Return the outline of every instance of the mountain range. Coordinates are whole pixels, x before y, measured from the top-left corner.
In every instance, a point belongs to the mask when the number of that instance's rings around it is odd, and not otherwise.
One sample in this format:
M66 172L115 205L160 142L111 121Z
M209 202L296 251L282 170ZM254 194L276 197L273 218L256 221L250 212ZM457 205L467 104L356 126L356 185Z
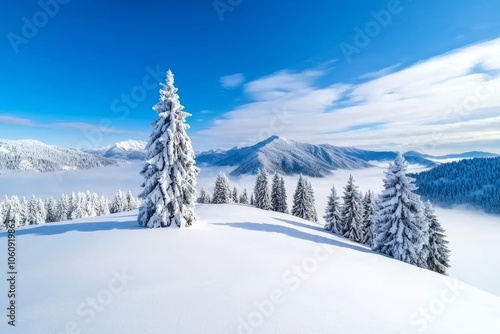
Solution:
M108 159L98 155L91 154L73 149L44 144L39 141L29 139L23 140L12 140L0 139L0 170L29 171L36 171L43 172L65 170L69 170L86 169L117 164L117 160Z

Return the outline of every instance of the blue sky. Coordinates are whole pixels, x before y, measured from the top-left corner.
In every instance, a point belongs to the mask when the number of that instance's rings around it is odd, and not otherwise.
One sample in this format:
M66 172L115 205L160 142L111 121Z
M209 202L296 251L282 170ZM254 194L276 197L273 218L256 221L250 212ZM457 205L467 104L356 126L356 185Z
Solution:
M456 152L475 149L500 152L500 39L500 1L374 1L320 0L316 1L210 0L164 0L122 1L42 0L36 1L5 1L0 4L0 90L0 138L35 138L48 143L81 148L107 145L119 140L132 139L146 140L155 114L151 108L158 98L158 82L169 67L174 72L182 103L193 116L188 119L195 150L248 145L276 134L300 141L377 149L418 150L430 153Z

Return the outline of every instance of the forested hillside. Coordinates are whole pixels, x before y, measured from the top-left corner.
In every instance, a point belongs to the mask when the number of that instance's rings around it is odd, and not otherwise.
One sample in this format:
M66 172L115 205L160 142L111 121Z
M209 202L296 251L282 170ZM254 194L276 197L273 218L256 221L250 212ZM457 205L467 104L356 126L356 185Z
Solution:
M500 214L500 157L493 158L483 158L467 159L455 162L443 164L427 171L412 175L416 180L416 185L420 188L416 191L421 195L442 206L449 206L459 204L468 204L490 213Z

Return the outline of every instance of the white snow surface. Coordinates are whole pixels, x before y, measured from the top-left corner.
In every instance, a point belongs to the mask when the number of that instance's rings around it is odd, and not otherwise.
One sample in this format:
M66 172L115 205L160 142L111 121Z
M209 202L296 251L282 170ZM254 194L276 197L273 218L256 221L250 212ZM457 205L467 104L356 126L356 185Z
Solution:
M446 230L447 238L450 242L451 256L451 267L448 271L449 275L500 297L500 244L497 239L500 234L500 216L486 214L480 211L473 211L460 208L447 209L435 207L438 219ZM111 198L118 189L132 191L136 197L140 190L141 179L139 172L143 165L142 161L128 164L95 168L89 170L65 171L45 173L27 172L19 173L9 172L0 174L0 197L15 195L29 197L33 195L40 197L52 196L58 198L64 193L69 195L73 191L77 192L90 190ZM323 215L331 187L334 183L340 197L351 173L363 193L369 189L374 190L376 194L381 191L383 174L387 165L357 170L336 170L333 175L323 178L309 178L315 193L316 207L320 221L324 223ZM208 192L212 193L217 174L221 171L230 172L232 167L223 168L203 167L198 178L198 191L203 185ZM239 177L229 177L231 189L234 185L241 191L246 187L249 197L254 188L256 175L244 175ZM299 176L284 176L287 192L289 210L291 207L293 195ZM414 169L410 164L410 172L421 171Z
M187 229L143 229L138 227L136 211L109 216L19 229L17 233L18 255L18 319L16 333L91 333L95 334L160 333L407 333L470 333L495 334L500 332L500 298L459 281L376 254L364 247L327 233L320 226L295 217L240 205L197 205L200 219L194 227ZM11 333L5 320L0 323L0 333ZM6 249L6 235L4 231L0 235L0 249ZM0 267L6 268L6 256L1 256ZM5 310L7 301L3 297L0 307ZM0 288L6 292L4 279Z

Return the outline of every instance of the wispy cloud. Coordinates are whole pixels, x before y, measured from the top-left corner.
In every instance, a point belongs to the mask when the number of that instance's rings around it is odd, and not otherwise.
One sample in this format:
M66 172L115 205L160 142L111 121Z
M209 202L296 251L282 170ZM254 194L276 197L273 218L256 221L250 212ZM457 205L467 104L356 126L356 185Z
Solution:
M205 130L199 131L198 135L209 135L213 146L228 146L247 141L263 130L295 139L317 143L327 142L338 145L372 148L390 146L394 149L418 148L428 151L452 143L482 144L500 140L500 128L496 116L500 113L500 38L451 51L403 68L399 64L364 76L365 81L356 85L340 82L323 85L318 84L327 70L315 69L298 72L283 70L245 84L244 91L253 101L239 106L225 114ZM281 110L286 110L287 122L285 127L273 130L272 117ZM378 124L374 128L359 126L363 124Z
M240 86L246 79L243 73L237 73L230 75L226 76L222 76L220 79L221 86L227 89L232 88L234 88Z
M376 71L364 74L359 77L362 79L372 79L382 77L387 75L395 71L396 69L401 67L402 65L401 63L397 63L399 64L392 65Z
M144 135L142 132L119 129L112 127L104 127L100 125L82 122L66 122L46 123L42 123L34 121L34 120L7 115L0 115L0 124L13 125L23 126L30 127L39 127L48 128L63 129L79 131L94 131L104 133L121 134L140 135Z
M29 126L36 126L35 122L29 119L12 116L6 115L0 115L0 124L12 125Z

